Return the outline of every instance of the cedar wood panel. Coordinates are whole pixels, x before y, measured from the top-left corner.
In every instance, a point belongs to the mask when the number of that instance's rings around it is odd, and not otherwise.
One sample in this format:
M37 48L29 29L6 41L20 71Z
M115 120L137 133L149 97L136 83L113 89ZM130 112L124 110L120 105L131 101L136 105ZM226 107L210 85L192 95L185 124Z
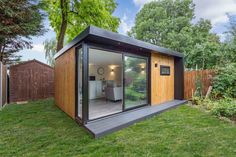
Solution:
M75 118L75 63L75 48L72 48L55 60L55 101L56 105L60 108L71 117L74 118Z
M10 69L10 102L26 101L31 100L35 100L48 98L54 96L54 72L53 68L45 64L35 60L24 62L23 63L11 66Z
M151 104L153 105L158 104L169 101L174 100L174 57L172 56L163 55L155 53L152 53L151 56ZM160 67L161 65L170 66L170 75L168 76L164 75L160 75ZM158 66L156 68L155 66L156 62Z

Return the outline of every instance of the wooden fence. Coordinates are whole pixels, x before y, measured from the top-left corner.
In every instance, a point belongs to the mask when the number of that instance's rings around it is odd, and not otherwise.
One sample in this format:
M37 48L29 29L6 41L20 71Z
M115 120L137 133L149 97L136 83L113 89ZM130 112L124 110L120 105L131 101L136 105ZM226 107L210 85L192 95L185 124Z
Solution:
M214 70L197 70L193 71L185 71L184 74L184 95L185 99L191 99L196 89L196 82L198 78L199 78L202 84L202 94L204 95L206 94L209 87L210 86L212 85L212 79L215 74Z
M7 67L0 62L0 108L7 103Z
M15 102L33 100L49 98L54 96L54 72L53 68L47 65L36 60L32 60L32 61L23 62L23 63L11 66L10 69L10 102Z

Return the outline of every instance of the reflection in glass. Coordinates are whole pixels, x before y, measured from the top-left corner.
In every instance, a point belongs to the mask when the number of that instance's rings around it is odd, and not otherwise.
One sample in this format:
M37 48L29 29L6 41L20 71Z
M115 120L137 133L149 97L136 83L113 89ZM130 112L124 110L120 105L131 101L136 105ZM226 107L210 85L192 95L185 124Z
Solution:
M146 59L137 57L125 56L124 60L125 62L125 109L126 109L142 105L147 104L147 81L146 77L147 73L146 68Z
M82 80L82 62L83 60L82 55L83 57L82 53L82 49L81 47L78 51L78 117L82 118L82 83L83 85Z

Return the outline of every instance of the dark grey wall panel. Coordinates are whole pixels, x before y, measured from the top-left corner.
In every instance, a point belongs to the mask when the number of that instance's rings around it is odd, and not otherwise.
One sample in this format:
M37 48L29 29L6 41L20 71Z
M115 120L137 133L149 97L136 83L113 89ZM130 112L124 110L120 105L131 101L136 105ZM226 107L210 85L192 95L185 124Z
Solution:
M184 98L184 62L183 58L175 57L174 62L174 98L176 99L183 100Z

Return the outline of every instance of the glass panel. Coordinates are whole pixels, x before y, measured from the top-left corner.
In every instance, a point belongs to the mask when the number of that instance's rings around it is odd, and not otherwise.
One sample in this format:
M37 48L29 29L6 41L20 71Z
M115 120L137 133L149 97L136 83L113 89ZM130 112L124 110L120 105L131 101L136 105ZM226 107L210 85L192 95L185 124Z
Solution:
M82 67L83 69L82 65L83 57L82 49L81 47L78 51L78 117L82 118L82 85L83 85L82 80L83 76L82 78Z
M98 118L113 114L115 113L122 112L123 96L123 75L122 77L123 72L122 63L122 54L118 53L113 53L113 52L95 49L89 49L89 105L89 120Z
M125 109L126 109L142 105L147 104L147 81L146 77L147 73L146 68L146 59L137 57L125 56L124 60L125 68Z

